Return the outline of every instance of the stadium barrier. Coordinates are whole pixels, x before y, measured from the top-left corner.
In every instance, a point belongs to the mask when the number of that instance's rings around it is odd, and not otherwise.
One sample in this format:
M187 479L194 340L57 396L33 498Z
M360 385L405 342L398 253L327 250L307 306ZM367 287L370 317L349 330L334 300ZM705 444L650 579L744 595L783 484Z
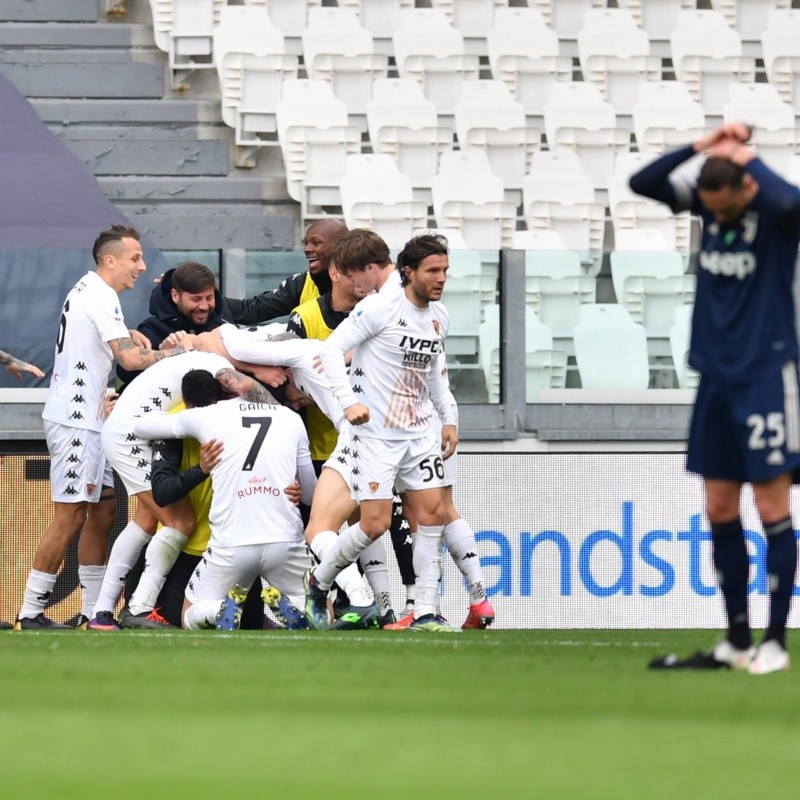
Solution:
M684 455L677 453L459 453L456 507L475 530L487 591L497 613L497 628L723 628L722 602L715 584L710 555L710 530L704 516L701 482L683 471ZM4 511L0 544L0 618L10 620L17 611L35 548L51 518L49 461L41 442L0 455L0 506ZM744 491L743 518L751 559L750 599L754 626L765 625L768 601L764 539L749 489ZM73 543L59 577L48 613L58 620L68 620L79 612L76 547ZM445 554L441 598L442 611L452 622L461 624L469 602L466 588L452 561ZM392 597L397 607L402 609L403 587L389 546ZM121 486L117 486L119 531L133 510ZM800 614L796 604L789 625L800 625Z

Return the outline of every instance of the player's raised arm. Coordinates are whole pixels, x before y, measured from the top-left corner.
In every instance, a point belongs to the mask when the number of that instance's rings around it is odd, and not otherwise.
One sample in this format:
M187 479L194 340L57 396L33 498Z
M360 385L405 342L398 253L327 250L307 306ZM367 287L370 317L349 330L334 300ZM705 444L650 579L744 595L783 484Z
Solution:
M254 379L232 368L225 368L217 372L215 376L227 393L241 397L250 402L278 405L277 401L268 390Z
M115 359L125 370L134 371L142 370L163 359L184 353L192 350L193 335L187 334L182 343L176 347L164 350L154 350L137 345L131 337L110 340L108 343Z
M40 369L34 365L21 360L4 351L0 350L0 366L5 367L6 371L13 375L15 379L19 381L23 372L29 373L38 378L45 378L45 373Z

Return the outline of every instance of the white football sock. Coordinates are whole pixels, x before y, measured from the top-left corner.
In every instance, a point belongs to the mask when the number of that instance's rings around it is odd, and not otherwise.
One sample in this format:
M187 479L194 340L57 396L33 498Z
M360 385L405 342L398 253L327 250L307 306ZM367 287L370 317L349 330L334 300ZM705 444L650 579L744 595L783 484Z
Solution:
M119 534L110 553L105 575L96 603L90 617L96 617L100 611L107 611L113 614L125 583L126 577L135 563L143 547L149 542L151 537L137 524L131 520Z
M216 617L221 607L222 601L218 600L201 599L194 602L184 613L182 619L182 624L185 629L196 630L208 629L216 627Z
M378 606L378 612L382 616L391 610L390 584L386 560L386 549L382 537L373 541L360 555L359 562L364 573L369 583Z
M82 608L80 613L85 617L90 618L100 592L106 570L105 565L79 565L78 570L79 581L81 589Z
M312 553L315 557L318 563L322 562L329 548L334 545L338 537L336 532L328 530L317 533L309 546Z
M469 587L470 603L475 604L482 602L486 596L483 584L483 576L474 533L468 523L462 519L457 519L444 527L444 541L454 562L465 578Z
M22 606L18 615L19 618L33 618L44 612L45 607L51 596L58 574L51 574L32 569L29 574L24 591Z
M347 586L343 585L339 576L348 565L354 565L361 552L369 546L372 540L363 532L359 525L355 524L347 528L327 550L324 560L316 567L313 574L320 588L329 590L335 579L350 597L350 591ZM355 573L360 578L357 568L354 567ZM346 575L345 580L349 581Z
M155 533L145 551L145 567L136 589L130 599L129 604L129 611L135 615L152 611L168 574L189 537L176 529L164 526Z
M416 580L415 618L436 613L436 609L439 581L441 574L441 546L443 531L442 526L426 526L420 525L415 535L413 557Z

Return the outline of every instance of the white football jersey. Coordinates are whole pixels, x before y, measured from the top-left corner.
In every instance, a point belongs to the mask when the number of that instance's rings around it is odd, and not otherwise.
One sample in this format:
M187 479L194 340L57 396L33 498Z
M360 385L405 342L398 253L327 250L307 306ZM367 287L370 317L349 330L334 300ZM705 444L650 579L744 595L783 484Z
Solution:
M382 292L363 299L322 345L320 355L334 394L345 408L357 402L370 408L370 421L358 427L359 433L369 437L395 439L418 437L427 431L431 414L430 394L435 391L437 397L436 407L440 406L444 392L438 358L443 351L447 327L447 315L443 307L435 312L431 307L420 308L411 303L402 292ZM342 354L354 348L348 381Z
M225 324L220 327L221 337L226 350L232 358L245 362L291 368L293 381L300 391L312 398L320 410L329 418L339 431L344 417L341 405L332 394L329 381L324 372L320 372L312 365L319 353L321 344L320 340L299 338L271 341L270 333L265 326L250 330L240 329L231 324Z
M100 431L104 421L106 392L114 359L108 342L129 337L117 293L94 271L90 271L78 281L68 294L63 304L56 341L54 365L48 394L42 415L43 419L72 427Z
M107 423L111 427L117 429L128 428L132 430L135 420L147 414L155 412L167 412L182 401L181 385L184 375L192 369L204 369L215 375L223 368L232 368L231 363L221 355L197 351L188 352L166 358L148 367L133 379L118 399Z
M212 531L211 546L216 543L227 546L303 540L303 527L299 509L290 502L284 492L285 488L296 479L299 467L305 465L312 470L308 438L301 418L290 409L280 406L252 403L236 398L202 408L188 409L175 414L152 419L159 424L168 423L176 437L192 436L204 443L213 438L224 443L221 462L211 471L213 494L209 518ZM136 432L146 431L147 421L142 421Z

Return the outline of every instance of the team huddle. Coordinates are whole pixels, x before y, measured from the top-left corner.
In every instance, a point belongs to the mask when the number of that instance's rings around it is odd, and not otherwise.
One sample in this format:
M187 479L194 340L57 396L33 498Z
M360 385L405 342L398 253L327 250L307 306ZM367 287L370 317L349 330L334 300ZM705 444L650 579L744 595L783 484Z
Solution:
M449 265L446 239L427 233L409 240L393 265L385 242L376 233L325 219L309 227L303 244L310 270L249 301L221 298L211 270L189 261L166 273L152 292L151 317L129 332L121 315L118 293L132 286L146 268L137 231L117 225L99 235L93 251L97 267L77 283L63 303L51 386L43 415L51 466L54 517L36 552L15 627L20 630L66 628L44 613L68 544L77 534L82 605L78 626L92 630L263 627L455 631L439 613L438 599L443 541L469 586L469 608L462 628L486 628L493 620L471 528L458 514L452 501L458 410L449 387L444 351L449 316L441 300ZM107 552L116 509L112 468L136 502L134 513ZM383 533L390 532L406 593L401 614L394 611ZM242 328L289 314L289 324ZM117 361L118 393L108 390L108 375ZM126 599L118 618L116 612L123 591Z

